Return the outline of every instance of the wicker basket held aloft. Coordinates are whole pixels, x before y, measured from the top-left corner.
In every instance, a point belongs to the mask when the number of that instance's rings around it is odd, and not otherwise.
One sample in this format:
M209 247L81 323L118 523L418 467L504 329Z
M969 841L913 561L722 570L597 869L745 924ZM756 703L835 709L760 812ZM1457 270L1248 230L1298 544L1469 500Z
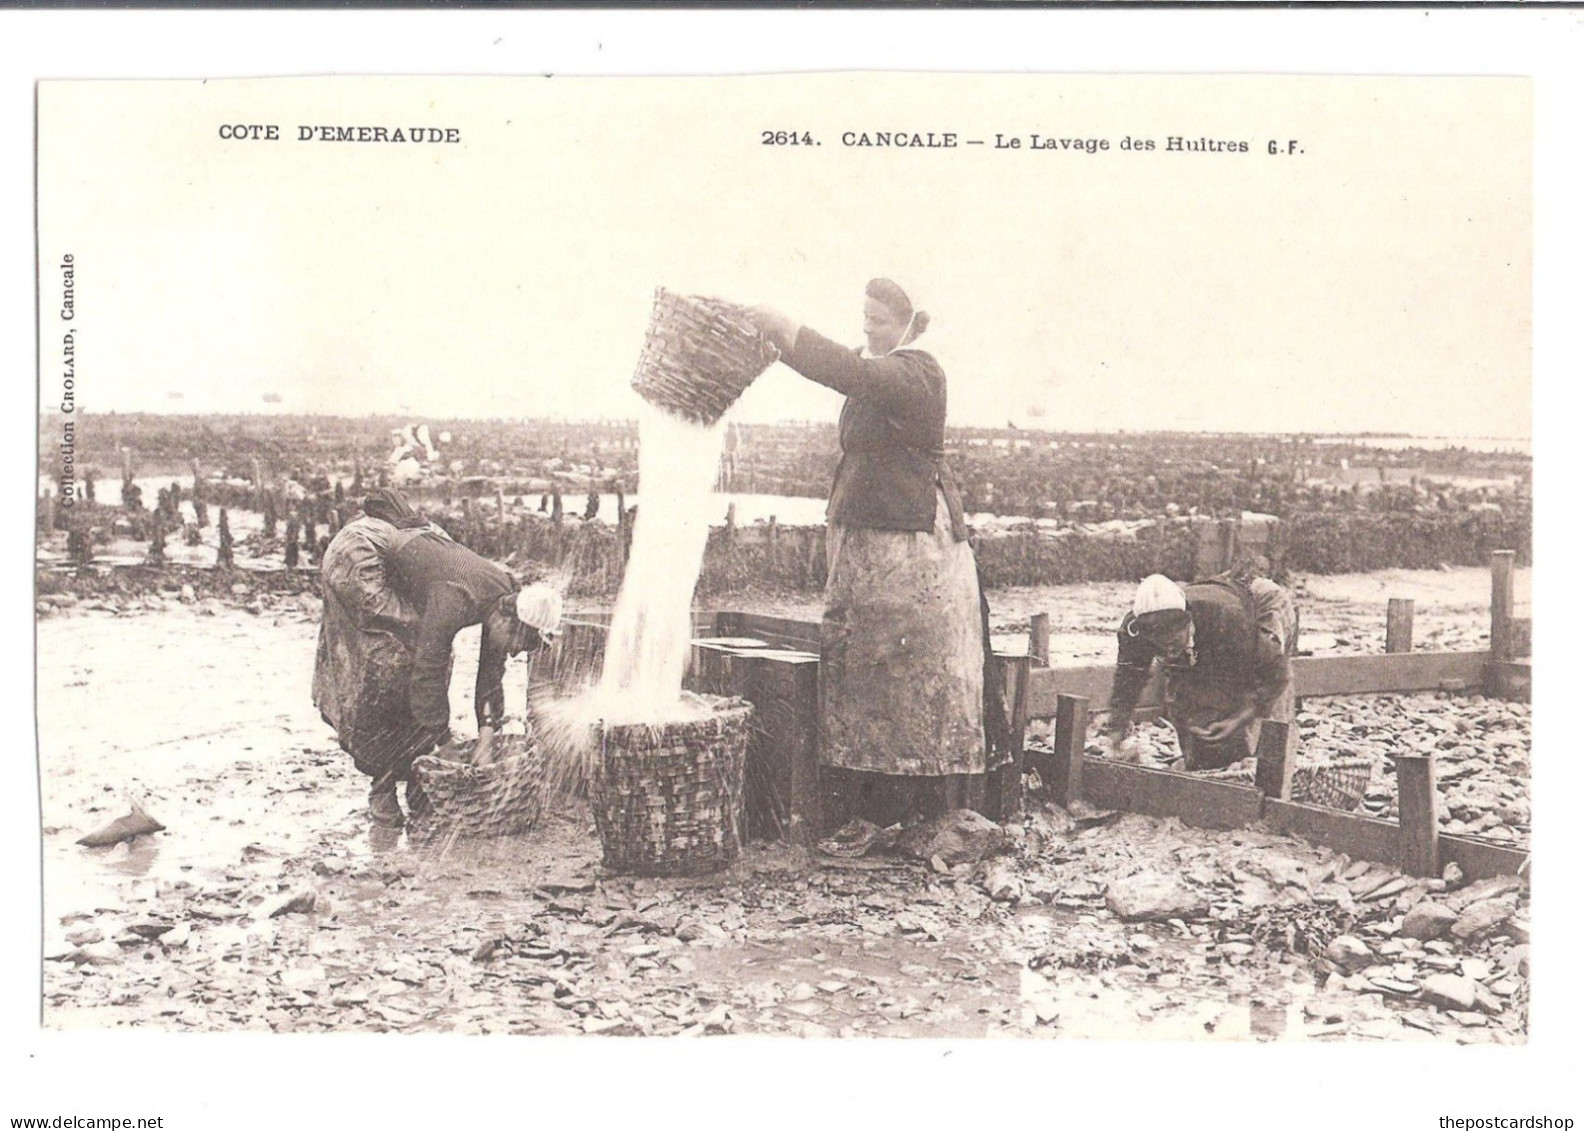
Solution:
M546 780L544 755L536 741L520 736L503 736L497 739L498 759L483 767L451 761L430 754L414 760L412 772L431 804L432 810L419 822L425 832L464 837L496 837L516 835L531 830L541 815Z
M647 401L669 412L708 426L715 424L745 389L779 357L779 352L749 321L744 307L707 297L682 295L658 287L645 342L631 385Z
M701 720L652 726L641 724L603 727L600 737L600 761L590 789L595 818L604 851L604 864L610 870L648 876L690 876L719 871L734 862L740 850L745 764L752 706L742 700L705 697L713 705L712 715Z

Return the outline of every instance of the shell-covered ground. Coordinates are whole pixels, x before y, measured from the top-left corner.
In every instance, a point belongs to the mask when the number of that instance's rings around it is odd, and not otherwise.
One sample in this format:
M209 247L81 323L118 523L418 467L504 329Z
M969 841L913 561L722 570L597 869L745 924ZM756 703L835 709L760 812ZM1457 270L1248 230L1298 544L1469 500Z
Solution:
M50 601L39 622L39 709L45 891L43 1018L49 1028L360 1030L642 1035L1048 1036L1522 1042L1527 1034L1529 905L1526 881L1484 885L1408 878L1262 829L1215 833L1131 814L1068 812L1039 803L1009 828L978 832L964 853L841 857L758 842L728 872L703 880L640 880L605 874L587 810L568 805L523 838L426 846L370 829L364 813L366 786L308 701L318 613L315 598L256 592L244 578L229 599L162 594ZM1301 758L1361 752L1373 761L1366 806L1390 812L1392 753L1435 748L1447 828L1524 845L1528 830L1529 708L1473 695L1315 699L1299 715ZM1118 594L1102 586L1048 593L1046 607L1104 648ZM1372 601L1315 598L1305 624L1369 651ZM108 849L77 846L76 838L125 812L135 796L166 829ZM1474 595L1453 612L1420 610L1420 626L1477 648L1481 607ZM453 691L458 727L467 727L471 655L463 641ZM1015 602L995 605L998 624L1027 614Z

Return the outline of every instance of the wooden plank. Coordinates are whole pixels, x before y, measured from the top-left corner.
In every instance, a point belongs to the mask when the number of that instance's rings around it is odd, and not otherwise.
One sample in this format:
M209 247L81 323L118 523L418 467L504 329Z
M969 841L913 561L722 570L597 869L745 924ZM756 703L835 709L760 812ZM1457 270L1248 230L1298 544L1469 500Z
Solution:
M1396 822L1354 815L1331 809L1272 799L1266 799L1263 812L1264 820L1274 831L1291 834L1355 857L1400 866L1401 831Z
M1270 719L1260 721L1255 785L1264 796L1286 801L1290 800L1296 748L1296 733L1288 723Z
M791 798L788 837L795 845L810 846L816 841L823 826L822 800L819 759L818 685L818 657L803 657L780 661L792 667L792 683L788 712L789 718L788 731L782 738L791 760Z
M989 775L997 812L994 819L1005 821L1019 814L1022 808L1022 783L1025 770L1025 747L1027 720L1027 691L1032 662L1029 656L1001 657L1007 696L1002 706L1006 713L1010 763Z
M780 832L795 844L812 844L821 824L821 795L819 791L819 657L806 653L790 653L768 649L743 649L732 655L732 667L745 674L738 681L738 693L753 704L757 741L750 749L748 813L773 813Z
M1513 584L1513 570L1515 562L1515 552L1511 550L1499 550L1491 552L1491 620L1490 637L1492 658L1498 662L1512 659L1512 625L1514 601Z
M799 640L817 646L820 639L820 621L803 621L748 612L738 613L737 625L733 634L751 636L768 636Z
M1413 649L1414 603L1412 599L1400 598L1390 598L1388 602L1386 638L1386 653L1410 653Z
M756 653L733 654L722 651L719 659L720 669L712 688L698 687L712 693L737 695L754 704L746 755L743 813L745 833L750 837L785 838L788 832L790 804L790 768L777 743L785 721L778 718L772 706L773 689L762 685L760 669L752 658Z
M1080 696L1063 695L1059 697L1054 736L1055 754L1051 768L1052 772L1051 790L1058 803L1064 806L1083 795L1084 752L1088 723L1088 700Z
M1456 862L1470 881L1501 875L1519 875L1519 870L1528 858L1528 853L1521 849L1501 846L1462 836L1444 835L1439 837L1440 863L1443 869L1447 863Z
M1485 652L1444 651L1396 654L1317 657L1298 657L1292 660L1294 691L1300 697L1378 693L1400 693L1438 689L1443 681L1460 680L1472 686L1483 682L1489 654Z
M1113 664L1061 666L1036 668L1030 673L1028 693L1028 718L1033 719L1055 718L1058 699L1063 694L1083 697L1095 704L1105 704L1109 699L1115 668ZM1160 681L1157 676L1146 688L1140 700L1140 706L1157 706L1161 700Z
M1245 827L1260 818L1264 798L1256 788L1197 778L1190 775L1123 764L1099 758L1084 757L1082 772L1083 798L1100 807L1137 812L1160 817L1175 817L1192 826L1225 829Z
M1028 653L1040 667L1049 667L1050 651L1050 620L1049 613L1034 613L1030 619L1030 640Z
M1300 697L1437 690L1446 680L1460 680L1470 686L1484 684L1489 654L1482 651L1441 651L1390 654L1312 657L1295 657L1292 662L1295 695ZM1108 701L1114 672L1114 664L1038 667L1030 674L1028 718L1043 719L1055 717L1058 699L1062 694L1080 695L1099 705ZM1142 692L1139 703L1140 711L1155 711L1162 702L1162 680L1158 672Z
M802 654L750 649L723 652L725 668L721 692L740 695L755 707L749 745L744 810L754 834L779 836L807 845L818 826L817 703L817 658Z
M744 695L740 685L742 666L733 664L733 658L754 650L737 648L706 640L695 640L692 645L689 668L685 682L688 689L702 694L728 696Z
M1433 757L1418 755L1401 755L1395 760L1399 797L1398 809L1401 834L1401 867L1410 874L1421 876L1435 876L1440 875L1434 763Z
M1531 700L1532 678L1532 664L1528 659L1492 664L1488 685L1493 694L1505 699L1527 702Z

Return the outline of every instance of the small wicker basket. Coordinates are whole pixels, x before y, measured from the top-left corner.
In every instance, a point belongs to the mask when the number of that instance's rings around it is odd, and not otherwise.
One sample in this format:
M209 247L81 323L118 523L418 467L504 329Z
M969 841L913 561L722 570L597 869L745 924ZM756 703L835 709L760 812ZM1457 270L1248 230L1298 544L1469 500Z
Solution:
M650 403L676 415L707 425L715 424L745 389L779 357L777 349L747 320L745 308L713 298L683 295L658 287L645 343L630 385Z
M1293 802L1347 811L1357 808L1365 793L1371 777L1372 763L1367 757L1342 757L1327 763L1305 763L1294 767L1290 797ZM1198 773L1198 777L1238 784L1252 784L1256 781L1253 760L1246 760L1226 769Z
M713 705L712 715L699 721L651 726L640 724L601 728L599 762L591 787L591 800L607 869L644 876L692 876L718 871L733 863L740 851L746 755L752 706L743 700L702 697Z
M415 824L425 832L466 837L503 837L528 832L537 822L542 810L545 785L545 759L537 743L521 736L497 737L498 759L485 766L475 766L427 755L413 761L412 773L431 805L428 812L415 817Z
M1346 811L1356 809L1363 797L1371 778L1372 762L1366 757L1343 757L1324 764L1300 765L1294 768L1291 799L1302 803Z

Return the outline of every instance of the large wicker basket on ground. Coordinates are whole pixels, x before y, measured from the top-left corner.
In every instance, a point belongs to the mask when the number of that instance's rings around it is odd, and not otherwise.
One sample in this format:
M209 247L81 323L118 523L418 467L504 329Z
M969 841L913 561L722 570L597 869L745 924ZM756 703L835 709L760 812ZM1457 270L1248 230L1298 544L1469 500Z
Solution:
M779 357L778 352L749 321L743 307L712 298L684 295L658 288L646 340L631 384L646 400L674 414L704 424L714 424L752 382Z
M745 763L752 706L741 700L708 698L714 709L710 716L699 721L653 726L642 724L602 727L598 765L591 784L591 798L607 869L648 876L690 876L718 871L732 863L740 852Z
M533 827L541 815L545 785L545 759L537 743L523 736L501 736L496 739L496 761L481 767L428 755L414 760L412 773L430 802L430 812L416 816L415 825L421 832L468 837L496 837L522 834Z

